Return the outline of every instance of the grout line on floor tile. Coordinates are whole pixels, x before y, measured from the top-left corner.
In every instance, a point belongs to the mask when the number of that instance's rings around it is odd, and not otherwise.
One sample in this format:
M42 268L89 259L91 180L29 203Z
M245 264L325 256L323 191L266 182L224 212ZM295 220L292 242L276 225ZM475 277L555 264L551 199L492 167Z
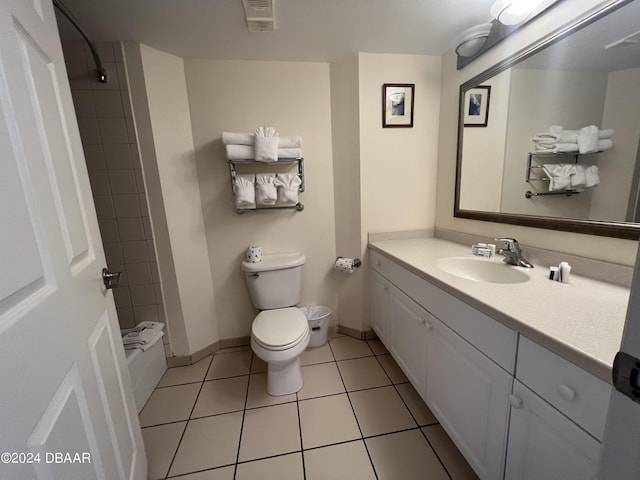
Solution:
M447 474L450 480L454 480L450 473L442 459L440 457L437 451L431 443L423 429L419 427L421 433L425 439L438 460Z
M242 419L240 432L237 450L236 459L234 467L233 479L235 480L237 473L237 468L239 460L239 456L241 445L245 418L246 414L249 391L251 381L251 373L250 375L247 384L245 396L244 407L242 413ZM252 351L250 363L249 368L249 372L251 372L254 360L257 356Z
M300 445L302 461L303 473L303 479L306 480L306 470L304 458L304 454L302 434L301 423L300 411L299 402L300 401L296 400L296 405L298 421L299 433ZM296 398L297 400L297 396L296 394Z
M188 476L199 473L212 471L236 465L234 463L230 463L230 464L223 465L213 468L206 469L193 471L192 472L184 473L177 475L166 477L166 480L170 480L184 478L182 477Z
M200 395L204 385L204 380L203 378L201 385L190 412L183 431L175 451L168 468L165 478L167 478L172 467L185 434L191 420L191 417L194 411ZM212 357L209 366L207 369L207 374L213 360L213 355ZM204 377L206 379L206 372Z
M336 363L336 369L337 369L347 396L353 414L360 433L361 439L362 440L375 476L376 480L380 480L379 479L377 472L367 445L364 441L364 436L352 402L341 372L337 365L337 360ZM333 351L330 341L329 343L330 349L335 360L335 354L334 356Z

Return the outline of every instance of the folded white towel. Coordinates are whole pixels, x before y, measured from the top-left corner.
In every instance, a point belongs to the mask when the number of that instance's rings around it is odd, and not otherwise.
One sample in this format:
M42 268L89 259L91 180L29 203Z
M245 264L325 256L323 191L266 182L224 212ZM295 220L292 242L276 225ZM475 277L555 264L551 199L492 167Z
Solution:
M222 132L222 142L226 145L247 145L252 146L256 143L254 134L244 133ZM278 135L278 148L302 148L302 140L301 136L288 136Z
M278 134L273 127L260 127L256 129L255 136L255 142L254 146L255 150L255 160L263 162L274 162L278 160Z
M254 146L246 145L225 145L226 156L228 160L242 161L243 160L255 160L255 153ZM302 156L302 152L301 148L279 148L277 151L277 157L280 159L288 159L299 158Z
M585 167L582 165L576 164L572 174L570 176L570 188L574 190L583 190L586 186L586 182Z
M160 340L165 333L162 331L158 331L155 336L151 338L148 342L140 344L125 344L124 346L125 350L130 350L139 349L143 351L146 351L156 344Z
M255 199L257 204L262 205L275 205L277 198L277 190L274 184L275 178L275 173L263 173L261 174L256 174L256 194Z
M555 145L558 141L559 135L554 133L541 132L537 133L533 136L533 141L538 145L547 145L551 146Z
M298 202L298 198L299 188L302 182L301 178L297 174L289 173L285 173L281 174L277 174L274 184L278 187L279 201L280 205L296 205Z
M236 207L239 209L248 209L255 208L255 185L254 187L255 178L255 174L240 174L236 176L234 184L234 191L236 199Z
M549 191L562 191L571 188L571 177L576 171L576 164L543 164L543 170L549 179L550 180Z
M577 141L579 148L579 153L583 154L590 153L598 152L599 130L595 125L591 125L580 129L577 137Z
M600 181L598 170L597 166L593 165L585 168L585 187L590 188L599 185Z
M546 147L548 146L539 146L537 143L535 146L535 153L577 153L579 149L577 143L559 143L552 146Z
M164 324L160 322L145 321L139 323L136 327L122 331L122 339L124 344L143 344L147 343L155 337L159 333L163 330Z

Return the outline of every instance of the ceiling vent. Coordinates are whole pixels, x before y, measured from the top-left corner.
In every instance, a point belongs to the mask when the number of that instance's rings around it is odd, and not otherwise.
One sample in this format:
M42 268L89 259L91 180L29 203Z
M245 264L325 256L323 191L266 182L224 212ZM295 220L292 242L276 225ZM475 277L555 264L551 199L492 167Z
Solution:
M243 0L243 4L248 28L249 32L256 32L275 31L275 20L274 15L273 0Z

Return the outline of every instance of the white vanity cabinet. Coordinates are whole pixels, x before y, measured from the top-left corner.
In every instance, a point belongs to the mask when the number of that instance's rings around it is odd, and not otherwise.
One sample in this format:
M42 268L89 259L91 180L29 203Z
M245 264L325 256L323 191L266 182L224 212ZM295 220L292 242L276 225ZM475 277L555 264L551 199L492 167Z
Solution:
M388 344L390 351L419 394L424 398L426 390L427 368L428 335L429 329L432 329L436 319L424 309L395 287L391 286L389 290L390 324L391 340Z
M541 480L595 479L597 470L611 385L532 341L414 273L412 269L371 249L371 322L373 328L476 473L483 480Z
M478 338L478 344L487 343L486 330L476 334L476 329L489 321L493 324L486 327L491 333L502 327L506 333L496 335L495 342L511 342L512 359L506 363L514 365L516 334L502 325L493 325L494 321L480 314L471 317L460 301L422 280L376 253L372 251L371 301L372 325L376 333L383 332L382 340L409 379L482 480L502 478L504 462L509 407L508 400L513 381L513 375L502 368L443 322L450 319L452 325L460 326L465 335ZM413 294L416 301L404 292L428 291L430 302L424 302L420 294ZM501 344L496 348L487 348L502 358L501 352L510 347ZM436 304L440 319L427 310ZM470 329L460 324L468 320L475 323Z
M427 362L427 389L426 402L447 432L457 445L481 479L502 479L508 421L509 406L508 399L512 387L513 377L441 322L436 319L429 335Z
M509 430L507 460L504 479L513 480L538 480L543 479L554 480L588 480L596 478L600 453L600 443L516 379L510 401L512 406Z
M371 304L371 310L370 319L371 327L383 343L387 343L390 339L388 331L390 320L390 311L389 293L390 283L381 275L374 270L371 270L370 290Z

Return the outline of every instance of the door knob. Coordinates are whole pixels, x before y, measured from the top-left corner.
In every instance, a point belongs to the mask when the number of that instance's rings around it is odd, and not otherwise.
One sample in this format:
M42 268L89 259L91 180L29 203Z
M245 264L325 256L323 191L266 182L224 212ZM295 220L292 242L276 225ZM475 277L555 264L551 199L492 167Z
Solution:
M102 278L106 289L112 289L118 287L122 273L123 272L109 272L107 268L102 268Z
M509 402L512 407L517 409L522 408L523 404L523 400L518 397L512 394L513 395L509 395Z

